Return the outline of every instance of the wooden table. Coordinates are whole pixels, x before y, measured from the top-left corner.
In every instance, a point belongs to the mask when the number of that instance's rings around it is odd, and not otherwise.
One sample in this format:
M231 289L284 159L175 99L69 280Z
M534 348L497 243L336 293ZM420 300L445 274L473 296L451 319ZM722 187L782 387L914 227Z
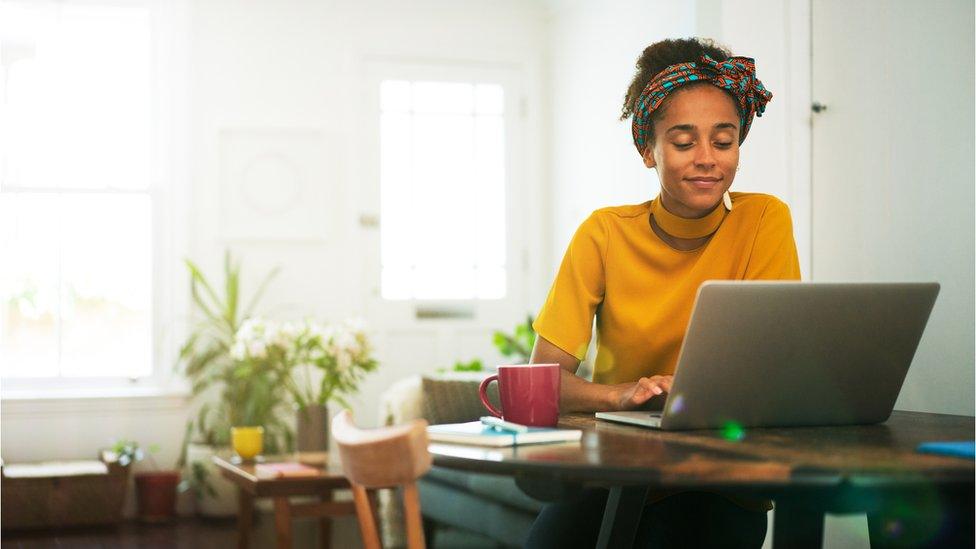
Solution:
M974 463L970 460L917 453L914 448L922 441L974 439L974 417L896 411L886 423L862 426L747 429L722 433L714 430L667 432L601 421L588 414L572 414L560 418L560 427L584 430L581 442L496 449L434 443L430 447L436 466L513 476L526 493L548 501L570 496L583 486L602 485L611 488L599 538L599 547L627 547L633 543L648 489L703 490L741 494L771 499L777 505L772 538L775 547L821 547L824 513L867 513L873 546L881 544L892 506L913 510L916 505L939 511L959 511L971 541L973 532Z
M234 463L230 456L213 456L213 461L221 471L222 476L235 484L238 489L239 504L238 521L238 547L247 549L253 518L253 503L255 498L266 497L274 498L277 547L283 549L292 548L292 519L303 517L319 517L321 548L330 548L331 528L331 517L356 514L353 502L333 502L333 492L338 489L348 489L350 486L339 465L331 464L321 469L319 476L266 479L255 476L255 463ZM320 500L315 503L292 504L289 497L312 496ZM265 463L290 461L291 457L265 457Z

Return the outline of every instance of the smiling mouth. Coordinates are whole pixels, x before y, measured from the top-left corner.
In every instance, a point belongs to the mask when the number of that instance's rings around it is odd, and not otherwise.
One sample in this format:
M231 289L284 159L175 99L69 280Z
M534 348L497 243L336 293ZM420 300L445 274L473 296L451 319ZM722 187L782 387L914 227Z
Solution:
M690 178L685 180L690 183L694 187L702 189L711 189L719 185L722 180L717 178L696 178L692 179Z

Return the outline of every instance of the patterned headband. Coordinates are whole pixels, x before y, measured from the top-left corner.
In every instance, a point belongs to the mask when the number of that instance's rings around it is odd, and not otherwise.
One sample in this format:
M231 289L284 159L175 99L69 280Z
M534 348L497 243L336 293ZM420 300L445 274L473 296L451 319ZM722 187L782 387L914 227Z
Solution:
M671 92L683 85L698 81L705 81L729 92L737 102L740 118L740 145L744 140L755 116L761 116L772 95L755 76L755 59L744 57L732 57L724 61L716 61L707 55L703 55L700 63L690 62L671 65L659 73L648 83L639 97L634 110L632 121L633 140L639 154L643 153L651 128L651 115Z

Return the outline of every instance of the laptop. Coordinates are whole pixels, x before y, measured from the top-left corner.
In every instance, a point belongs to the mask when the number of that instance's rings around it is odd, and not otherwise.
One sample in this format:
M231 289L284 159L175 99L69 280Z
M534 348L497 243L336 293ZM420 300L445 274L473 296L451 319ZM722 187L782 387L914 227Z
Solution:
M939 292L939 283L823 283L768 281L706 281L699 289L680 353L672 386L661 411L597 412L599 419L667 430L789 426L815 426L880 423L889 418Z

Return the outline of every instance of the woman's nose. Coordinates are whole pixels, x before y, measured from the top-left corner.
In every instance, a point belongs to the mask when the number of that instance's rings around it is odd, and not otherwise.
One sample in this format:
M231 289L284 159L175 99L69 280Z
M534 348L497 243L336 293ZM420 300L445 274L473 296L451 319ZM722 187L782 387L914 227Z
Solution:
M715 161L714 152L711 146L706 144L697 148L695 158L694 158L696 165L707 167L715 166Z

